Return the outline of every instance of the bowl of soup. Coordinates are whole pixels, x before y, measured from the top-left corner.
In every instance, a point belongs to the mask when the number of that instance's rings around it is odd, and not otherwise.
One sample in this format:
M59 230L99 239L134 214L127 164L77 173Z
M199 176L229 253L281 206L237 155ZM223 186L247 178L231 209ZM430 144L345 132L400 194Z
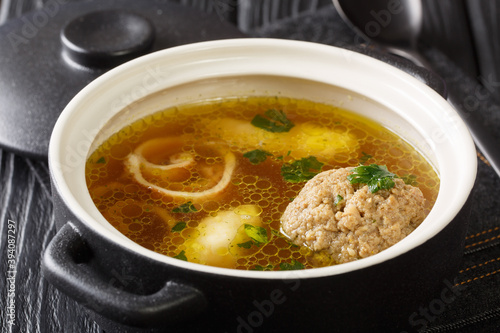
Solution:
M271 39L233 39L185 45L153 53L115 68L88 85L66 107L55 126L50 145L49 159L58 232L44 255L44 274L50 282L83 305L107 330L205 331L209 329L238 332L304 330L332 331L373 330L395 331L423 329L428 323L418 310L455 287L453 277L459 267L467 224L467 203L476 175L476 156L473 142L462 120L442 96L414 77L390 65L357 52L314 43Z

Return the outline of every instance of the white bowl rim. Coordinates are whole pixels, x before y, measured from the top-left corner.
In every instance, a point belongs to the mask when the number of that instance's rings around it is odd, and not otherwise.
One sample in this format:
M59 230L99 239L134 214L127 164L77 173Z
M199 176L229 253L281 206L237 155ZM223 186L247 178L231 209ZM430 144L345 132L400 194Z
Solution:
M266 279L282 279L315 278L341 274L362 269L388 261L424 243L438 233L451 222L467 200L474 183L477 164L475 146L465 125L456 112L443 98L430 88L404 72L382 62L364 55L332 46L302 41L262 38L246 38L219 40L183 45L155 52L130 61L107 72L89 84L73 98L61 114L54 128L49 147L49 164L52 181L64 203L85 226L104 237L111 242L119 244L153 260L191 270L214 274L245 278ZM461 147L462 155L454 158L461 163L460 168L455 168L457 178L455 184L449 183L446 173L442 175L441 183L449 187L447 193L453 196L452 204L446 206L439 194L436 203L444 205L439 217L434 210L429 214L428 219L433 219L434 225L413 233L395 245L373 256L356 261L328 267L293 271L272 271L268 272L248 271L221 268L185 262L156 253L112 233L87 212L80 204L75 194L76 189L70 189L61 166L64 166L62 148L64 140L72 129L71 122L72 118L88 100L90 93L104 90L119 76L140 68L151 62L160 61L166 62L170 59L188 54L196 58L197 55L216 54L223 58L236 50L254 52L267 52L267 56L277 58L277 53L294 50L301 55L307 54L312 57L329 57L333 60L341 61L343 59L353 67L358 64L364 68L372 68L374 72L384 73L384 80L391 80L412 89L411 94L423 96L446 117L452 120L453 129L457 134L457 144ZM445 159L439 161L449 165ZM454 186L462 190L457 192Z

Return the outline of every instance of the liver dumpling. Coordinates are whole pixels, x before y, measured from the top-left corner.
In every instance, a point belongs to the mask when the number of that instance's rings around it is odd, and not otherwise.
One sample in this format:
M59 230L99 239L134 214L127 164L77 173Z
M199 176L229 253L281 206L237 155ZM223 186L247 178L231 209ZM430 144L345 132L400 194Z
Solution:
M392 189L387 190L383 189L375 193L370 192L367 185L350 183L346 176L352 173L352 168L343 168L326 171L317 175L307 183L297 197L288 205L281 219L281 228L294 244L307 247L314 251L327 250L337 263L344 263L367 257L378 253L400 241L418 227L427 214L424 207L425 199L421 191L416 187L405 184L403 180L398 178L394 179L395 185Z

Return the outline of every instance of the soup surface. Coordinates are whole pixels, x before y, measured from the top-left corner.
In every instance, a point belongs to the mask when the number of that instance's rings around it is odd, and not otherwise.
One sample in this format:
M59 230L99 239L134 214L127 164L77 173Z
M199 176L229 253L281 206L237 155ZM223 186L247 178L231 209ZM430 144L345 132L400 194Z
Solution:
M439 178L430 164L410 145L389 130L370 120L340 108L308 101L282 97L241 97L206 101L163 110L139 120L114 134L92 153L86 164L86 179L90 194L100 212L115 228L135 242L153 251L182 260L215 266L247 270L280 270L310 268L338 264L337 260L324 251L315 252L307 247L294 245L280 230L280 220L287 206L298 194L308 180L321 171L372 164L385 165L390 171L421 190L426 200L424 209L429 212L436 199L439 186Z

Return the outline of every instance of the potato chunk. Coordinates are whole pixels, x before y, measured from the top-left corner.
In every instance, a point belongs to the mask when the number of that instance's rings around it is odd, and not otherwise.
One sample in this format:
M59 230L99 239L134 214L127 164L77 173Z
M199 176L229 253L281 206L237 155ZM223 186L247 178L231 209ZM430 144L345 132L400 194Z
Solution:
M245 249L241 249L236 245L251 239L246 236L243 225L248 224L256 226L262 225L261 219L256 212L262 211L256 206L251 206L245 205L237 208L233 211L224 211L220 212L215 216L210 216L203 219L197 227L197 231L192 238L185 243L186 247L185 253L189 261L209 265L229 268L234 267L238 257L250 254Z
M224 118L212 122L209 126L213 131L216 136L246 150L261 149L265 150L276 155L286 155L290 150L290 156L296 159L311 156L315 156L319 158L328 158L337 153L349 153L359 149L358 140L346 131L342 132L338 132L314 122L309 122L298 124L292 128L289 132L273 133L254 126L248 121L239 120L231 118Z

